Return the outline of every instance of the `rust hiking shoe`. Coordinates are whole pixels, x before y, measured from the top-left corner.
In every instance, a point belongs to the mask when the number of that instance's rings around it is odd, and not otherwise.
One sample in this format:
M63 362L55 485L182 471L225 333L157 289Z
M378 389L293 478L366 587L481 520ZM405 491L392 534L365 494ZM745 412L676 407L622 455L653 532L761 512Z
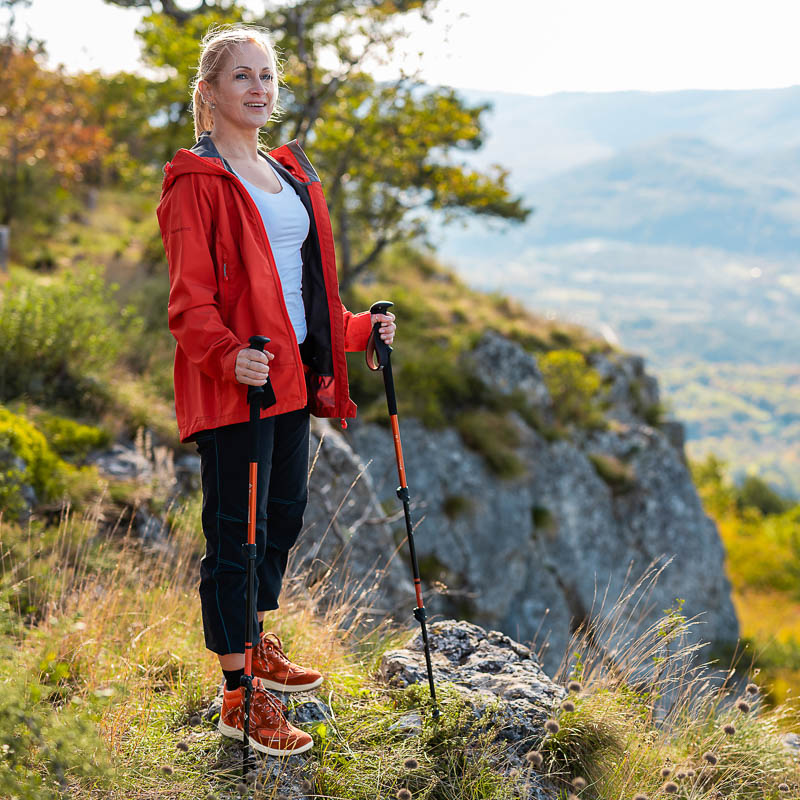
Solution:
M303 752L311 748L313 743L312 737L289 723L286 718L286 706L265 689L258 678L254 678L250 712L249 735L249 743L255 750L269 755L278 756L289 755ZM224 689L223 702L218 728L222 734L242 741L244 737L244 687L231 691Z
M311 690L317 687L322 683L323 677L318 671L302 667L291 662L284 653L280 639L275 633L261 632L260 641L253 651L252 667L253 675L259 677L267 688L283 692L294 692Z

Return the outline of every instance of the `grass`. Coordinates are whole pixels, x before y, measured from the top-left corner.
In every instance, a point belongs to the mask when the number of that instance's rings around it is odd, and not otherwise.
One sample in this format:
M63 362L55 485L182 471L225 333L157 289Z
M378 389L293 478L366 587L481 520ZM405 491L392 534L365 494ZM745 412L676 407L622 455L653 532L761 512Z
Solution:
M761 668L769 688L768 699L771 703L779 703L800 692L800 615L800 595L797 584L800 573L800 506L790 504L781 511L769 491L754 492L752 479L737 488L725 473L725 464L716 458L710 457L704 461L692 463L693 476L707 513L716 521L726 552L726 569L733 588L732 596L744 639L748 642L757 666ZM750 503L757 501L767 509L775 506L774 513L767 513Z
M316 741L309 758L274 764L279 774L254 787L254 798L274 798L308 780L316 796L352 800L394 796L404 789L425 800L519 799L542 779L566 793L577 776L588 782L580 797L625 799L639 792L661 797L661 767L696 773L679 781L681 797L712 800L717 792L736 798L777 797L778 783L800 787L800 774L776 735L796 719L792 704L767 708L760 690L746 714L732 706L742 689L727 672L696 664L699 648L687 635L699 622L685 619L678 604L637 638L627 634L657 576L656 570L576 633L556 678L561 683L578 680L581 690L570 695L574 706L555 710L558 731L513 746L501 737L492 712L477 714L453 686L438 686L443 717L438 727L418 708L426 706L426 686L392 689L375 681L381 653L405 640L410 631L358 621L348 603L325 604L319 586L309 590L298 575L287 586L280 612L271 612L266 626L278 630L292 656L318 666L328 677L321 699L330 704L330 719L307 726ZM127 528L100 525L102 502L80 517L65 509L58 526L0 522L3 617L7 624L0 645L10 656L0 668L4 689L0 718L24 713L35 722L19 756L21 769L7 796L22 795L19 785L35 786L33 797L55 797L64 792L77 799L234 797L239 779L239 748L216 732L213 721L198 720L217 691L219 676L215 661L204 649L194 579L202 546L191 504L174 511L168 549L149 552ZM544 761L538 769L522 758L529 748L540 751ZM59 754L51 747L55 730L71 744ZM600 640L619 643L612 654L596 646ZM712 751L718 760L713 769L702 758ZM33 587L21 604L20 584ZM733 736L721 730L729 722L736 727Z

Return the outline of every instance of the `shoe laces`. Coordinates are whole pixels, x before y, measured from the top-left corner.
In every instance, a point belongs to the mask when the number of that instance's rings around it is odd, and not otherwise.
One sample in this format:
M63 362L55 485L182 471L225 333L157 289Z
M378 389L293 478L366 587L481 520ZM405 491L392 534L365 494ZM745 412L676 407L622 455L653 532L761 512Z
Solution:
M263 635L261 641L265 648L269 649L279 660L289 665L292 665L292 663L283 651L281 639L274 632L268 632Z
M282 722L286 722L286 714L289 712L287 706L282 702L266 688L258 678L253 678L253 701L258 703L260 709L266 710L268 716L277 715Z

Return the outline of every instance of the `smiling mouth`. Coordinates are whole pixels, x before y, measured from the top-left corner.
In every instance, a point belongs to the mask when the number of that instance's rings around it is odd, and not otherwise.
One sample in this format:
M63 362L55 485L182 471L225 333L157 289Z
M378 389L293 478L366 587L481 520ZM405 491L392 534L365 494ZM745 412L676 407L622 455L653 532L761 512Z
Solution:
M247 107L254 108L266 108L266 103L245 103L246 108Z

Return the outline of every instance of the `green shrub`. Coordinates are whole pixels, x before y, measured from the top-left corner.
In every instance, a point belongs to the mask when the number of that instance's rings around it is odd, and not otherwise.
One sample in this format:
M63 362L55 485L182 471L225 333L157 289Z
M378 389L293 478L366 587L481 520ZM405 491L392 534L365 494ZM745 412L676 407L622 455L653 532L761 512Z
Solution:
M456 427L466 445L482 455L489 469L500 478L515 478L525 473L525 465L515 451L518 440L518 433L513 423L505 414L486 411L467 411L456 416Z
M774 490L762 479L754 475L748 475L736 493L736 504L740 511L749 508L757 508L763 515L780 514L790 509L793 504L784 498Z
M39 402L63 404L71 408L83 410L105 402L105 393L99 379L110 370L127 339L136 336L140 324L129 309L120 309L114 299L114 287L109 287L96 272L76 277L69 275L46 284L30 282L6 285L0 308L0 400L27 397Z
M472 499L463 495L454 494L450 494L444 497L442 504L443 511L448 518L452 520L458 517L469 513L473 510L474 506Z
M65 466L48 445L44 435L28 420L11 412L6 408L0 405L0 509L13 515L19 514L25 506L22 490L25 485L32 486L40 500L53 499L64 489L66 476Z
M611 489L613 494L618 495L629 491L635 487L635 474L633 468L619 459L609 454L590 453L588 457L598 474Z
M574 424L582 428L594 428L601 427L606 423L598 395L602 384L599 374L587 364L583 354L573 350L554 350L541 356L538 363L553 401L557 420L563 424Z
M83 460L87 457L90 450L104 447L109 444L111 437L108 431L99 428L81 424L67 418L45 412L41 412L36 415L35 420L36 427L43 432L52 449L61 456L72 457L78 460Z

